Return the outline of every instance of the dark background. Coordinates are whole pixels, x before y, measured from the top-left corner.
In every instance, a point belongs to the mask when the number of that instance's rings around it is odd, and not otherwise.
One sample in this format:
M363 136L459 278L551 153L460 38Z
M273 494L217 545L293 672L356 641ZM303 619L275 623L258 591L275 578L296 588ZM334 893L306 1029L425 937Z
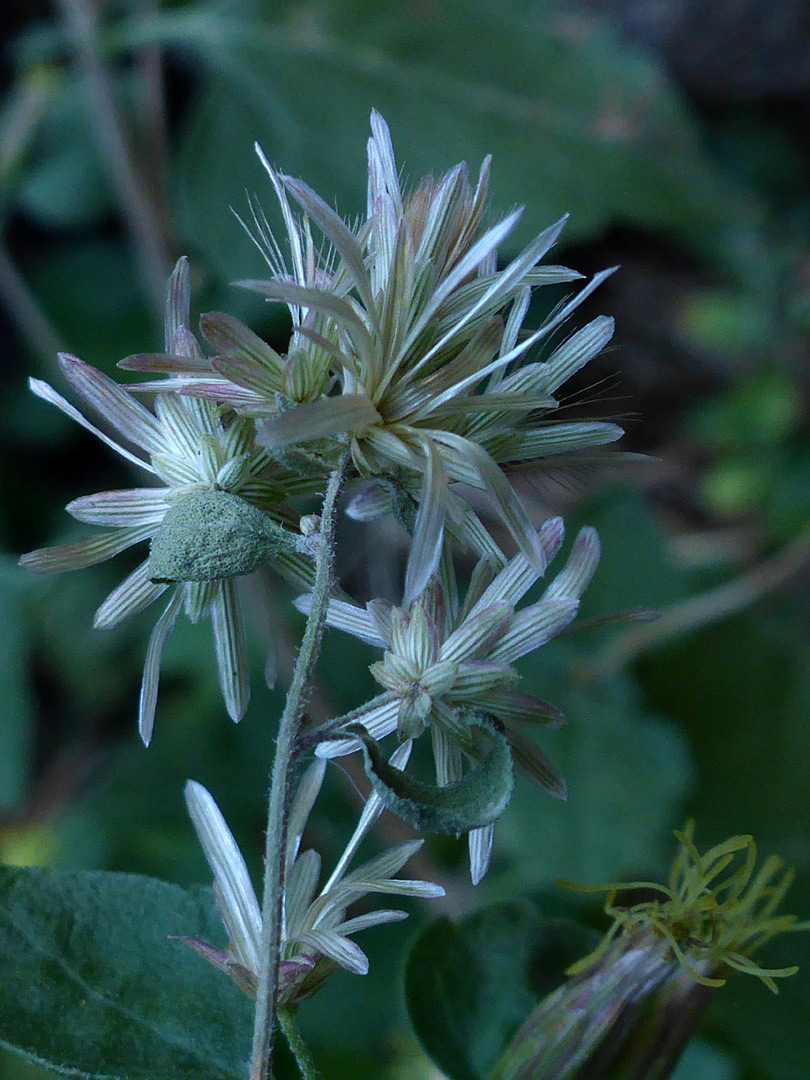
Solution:
M211 788L257 868L266 770L280 696L260 689L261 645L255 642L254 702L239 728L229 725L218 695L207 628L179 624L167 654L154 744L147 753L137 741L133 716L151 612L112 632L92 631L92 611L130 566L125 559L73 575L37 578L15 567L19 552L83 534L62 510L70 498L133 482L111 452L26 391L28 374L61 384L54 353L67 348L111 374L122 355L159 346L159 272L182 253L192 258L196 307L231 310L283 348L284 321L227 282L262 275L262 262L228 208L244 213L247 187L272 211L271 192L251 149L255 139L285 171L302 176L347 216L364 207L365 143L371 106L386 115L406 179L494 153L492 215L525 203L518 243L567 211L572 215L555 258L585 272L622 264L581 315L615 314L614 345L585 372L570 405L626 424L625 448L650 455L647 463L572 477L536 476L522 490L539 517L550 510L599 527L606 555L585 603L590 615L638 605L661 607L665 618L643 630L603 628L549 647L525 668L526 684L567 711L570 725L542 742L569 779L570 801L558 806L523 782L498 829L492 872L476 893L466 883L462 845L432 843L413 869L448 884L446 909L456 914L496 897L546 890L556 876L591 881L660 875L672 854L671 830L694 814L700 846L746 831L798 868L788 908L810 916L810 615L810 434L808 416L810 310L810 16L799 2L592 2L585 5L414 0L159 4L146 0L100 4L89 50L76 51L75 18L93 8L74 0L56 6L18 1L3 7L0 116L0 483L3 487L0 578L0 857L11 863L126 869L185 883L208 878L181 803L182 783L190 775ZM804 963L776 1000L759 984L741 979L718 994L683 1076L720 1080L802 1080L810 1062L810 953L805 937L776 945L767 960ZM398 985L405 936L384 927L368 934L373 973L364 981L341 973L301 1018L330 1076L433 1076L408 1029ZM348 709L371 688L360 650L332 635L324 652L322 708ZM358 799L345 775L328 784L311 841L333 858L346 838ZM362 592L379 537L354 529L351 581ZM301 623L280 596L282 681ZM120 186L127 169L148 210L145 232ZM0 1061L0 1075L16 1080L33 1072L10 1057ZM114 106L114 130L99 109L99 85ZM124 135L126 156L109 150L116 131ZM390 821L380 835L401 835Z

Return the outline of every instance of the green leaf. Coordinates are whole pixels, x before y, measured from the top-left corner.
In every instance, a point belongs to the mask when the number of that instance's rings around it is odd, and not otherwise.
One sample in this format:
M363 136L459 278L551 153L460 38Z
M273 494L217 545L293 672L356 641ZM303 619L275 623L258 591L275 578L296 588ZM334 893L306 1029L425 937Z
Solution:
M509 808L497 828L495 854L510 855L509 866L487 886L502 892L516 887L541 886L559 878L585 883L618 880L629 873L637 876L640 868L664 867L669 844L669 831L681 820L681 804L691 782L691 766L685 740L673 725L646 707L638 687L626 676L593 682L583 670L586 666L572 639L550 642L524 663L522 689L545 698L561 709L568 721L561 730L542 734L542 746L565 778L569 796L565 803L543 797L527 783L518 783Z
M617 222L656 228L714 260L726 259L740 229L757 227L750 200L721 173L704 151L698 126L661 66L650 57L616 40L599 20L556 3L518 2L505 8L491 0L453 0L421 8L413 18L403 19L398 0L318 0L304 8L295 0L255 4L253 18L243 9L232 15L190 4L167 13L147 31L167 42L196 50L207 78L178 157L180 230L223 276L242 276L251 249L224 207L245 208L245 189L256 191L269 209L274 199L250 148L257 139L272 162L303 178L348 217L365 207L365 147L370 109L377 106L391 125L397 156L411 182L467 159L475 170L486 153L494 153L492 205L495 212L529 202L515 240L525 242L568 210L573 215L565 233L568 242L594 236Z
M47 111L32 142L30 158L20 169L17 184L16 201L20 209L44 227L71 229L95 224L112 210L112 201L107 169L100 155L83 87L78 80L64 77L49 95Z
M0 990L0 1044L63 1075L144 1080L243 1080L249 1053L252 1008L238 988L171 935L186 935L221 940L221 926L209 892L192 893L153 879L124 874L95 872L81 873L8 867L0 868L0 953L4 972Z
M693 1040L686 1049L670 1080L738 1080L741 1074L739 1069L729 1056L712 1043L698 1037Z
M526 901L511 901L490 906L453 924L447 918L433 921L418 936L410 952L406 970L406 997L411 1020L425 1049L452 1080L484 1080L512 1036L540 999L563 981L565 968L588 951L597 936L569 919L543 919L534 905Z
M420 781L389 765L384 754L377 743L360 724L352 725L346 729L362 740L365 769L373 787L387 808L419 831L441 834L460 834L491 823L503 812L512 794L513 780L511 751L506 738L487 721L475 719L470 723L486 728L492 743L481 760L460 780L441 787Z
M600 566L583 597L579 617L600 615L636 607L663 608L684 598L687 592L687 584L683 570L668 552L665 533L652 505L636 492L615 488L583 511L582 519L597 530L601 543ZM599 634L598 643L609 640L608 634ZM571 530L571 523L566 520L567 532ZM620 627L611 634L621 633Z
M150 327L147 309L141 293L133 257L126 243L117 238L103 236L92 239L67 240L51 245L31 259L29 280L44 309L71 350L110 376L121 377L116 368L117 361L124 356L144 349L145 344L157 344Z

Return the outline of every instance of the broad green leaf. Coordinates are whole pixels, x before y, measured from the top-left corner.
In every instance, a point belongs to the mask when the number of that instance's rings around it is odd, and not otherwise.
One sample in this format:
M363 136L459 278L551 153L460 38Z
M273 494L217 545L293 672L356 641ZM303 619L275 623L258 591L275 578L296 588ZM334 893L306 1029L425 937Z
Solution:
M510 901L485 908L453 924L446 918L433 921L417 936L406 967L406 996L411 1020L423 1046L451 1080L484 1080L518 1027L541 999L563 981L565 968L587 952L596 935L568 919L543 919L535 906L527 901Z
M495 854L510 855L509 867L490 886L500 891L516 884L541 886L559 878L588 883L621 879L623 874L657 866L665 855L669 831L681 821L681 802L690 787L691 769L685 741L675 727L646 707L635 683L624 675L596 682L588 676L584 658L573 647L573 641L557 641L538 651L524 664L522 690L539 695L560 708L568 719L565 728L542 734L542 747L566 779L569 794L565 804L545 797L530 785L517 781L515 794L496 831Z
M111 188L106 167L102 159L82 84L68 75L50 88L47 110L41 120L29 152L28 159L20 169L17 179L15 197L20 209L45 228L70 229L95 224L112 210Z
M224 276L242 276L250 248L224 207L245 208L245 189L256 191L269 208L274 199L250 148L257 139L272 162L303 178L348 217L365 205L365 147L370 109L376 106L389 121L399 162L411 181L467 159L475 170L486 153L494 153L492 206L497 212L519 203L529 205L515 240L525 241L567 211L573 214L565 236L570 241L593 235L618 221L658 229L716 260L727 256L735 229L755 216L746 198L715 167L703 150L696 122L659 65L651 58L617 41L598 20L558 3L521 1L505 8L491 0L454 0L421 9L406 21L396 0L319 0L309 5L287 2L244 4L238 13L189 3L153 22L123 31L127 44L147 36L197 52L205 88L191 116L178 159L179 228Z
M712 1043L703 1038L697 1037L689 1044L670 1080L739 1080L741 1073L739 1068L728 1055Z
M0 953L4 972L0 990L0 1044L63 1075L128 1080L243 1080L249 1051L252 1008L238 988L172 936L185 935L221 940L222 928L208 892L191 893L157 880L131 875L97 872L78 873L8 867L0 869Z
M38 1066L21 1058L10 1051L0 1048L0 1080L50 1080L53 1074Z
M129 354L158 344L154 329L150 328L147 308L141 294L135 263L131 251L123 241L102 237L55 244L31 261L30 283L64 342L72 352L120 381L121 373L115 369L118 360ZM60 376L56 380L60 392L65 389Z
M388 764L385 753L361 725L352 725L346 730L361 739L366 770L373 787L387 808L418 830L436 834L459 834L491 823L498 818L508 804L513 788L512 759L509 745L505 737L488 722L474 719L471 723L486 728L491 742L482 759L474 764L462 779L441 787L423 782Z
M667 551L665 533L652 505L636 492L614 488L609 493L582 510L582 520L597 529L601 544L600 562L596 575L584 593L579 617L606 614L635 607L663 608L683 598L688 590L684 573ZM603 644L622 632L620 624L594 639L594 644ZM644 475L646 465L639 463L637 475ZM567 521L567 533L571 534L572 524Z

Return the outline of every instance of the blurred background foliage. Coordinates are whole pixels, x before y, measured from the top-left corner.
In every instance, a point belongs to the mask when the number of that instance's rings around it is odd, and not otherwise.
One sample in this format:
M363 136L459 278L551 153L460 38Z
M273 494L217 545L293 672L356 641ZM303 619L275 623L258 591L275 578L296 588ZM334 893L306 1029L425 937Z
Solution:
M257 139L271 160L307 181L350 216L364 206L365 142L372 105L387 117L406 179L494 153L492 213L527 204L517 242L570 211L558 258L583 271L623 264L589 306L617 316L616 346L589 368L569 404L627 423L626 447L651 456L643 466L584 477L526 476L520 487L538 521L552 511L599 527L605 559L585 602L585 617L642 605L664 612L657 624L592 628L544 649L524 669L526 686L564 709L570 724L543 743L569 779L569 802L558 805L522 782L498 829L492 870L476 893L469 887L461 844L429 842L411 867L449 886L443 908L413 909L412 931L431 914L464 915L486 903L522 895L548 914L564 913L553 878L593 881L660 876L672 854L671 830L693 814L701 847L744 831L797 867L788 909L810 915L810 425L808 421L810 318L810 28L790 0L700 3L453 0L177 0L5 0L0 125L0 385L3 505L0 540L0 857L9 863L124 869L188 884L208 877L181 802L182 783L190 776L210 787L258 870L265 782L281 695L262 688L263 641L254 639L255 699L238 729L226 722L204 628L179 624L168 649L155 742L147 754L136 739L133 714L150 615L108 633L91 630L93 610L126 569L122 564L49 579L27 576L14 565L20 551L80 535L62 509L75 496L131 483L125 468L94 440L26 392L27 374L59 381L54 354L67 348L111 374L122 355L159 345L158 303L164 274L179 254L191 256L198 309L225 308L283 347L284 321L228 281L262 275L262 262L228 207L243 215L251 191L271 210L270 191L251 147ZM371 974L364 980L341 974L302 1013L302 1024L327 1077L436 1078L407 1024L401 981L407 935L383 927L370 933ZM768 960L803 964L778 997L740 978L718 994L678 1076L708 1080L803 1080L810 1060L810 947L799 937L775 945ZM360 596L397 591L399 535L345 525L346 578ZM316 713L351 707L370 687L364 650L334 634L327 637ZM352 762L330 778L309 841L336 857L359 805ZM277 615L282 686L302 623L280 591ZM0 1078L16 1080L41 1074L9 1056L0 1059ZM392 818L379 830L387 842L408 833Z

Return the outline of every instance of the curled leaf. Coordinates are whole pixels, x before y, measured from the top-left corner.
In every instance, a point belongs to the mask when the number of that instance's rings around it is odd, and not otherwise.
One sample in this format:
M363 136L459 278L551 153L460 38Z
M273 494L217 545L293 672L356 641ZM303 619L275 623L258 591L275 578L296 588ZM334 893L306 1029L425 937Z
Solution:
M476 716L470 723L485 730L490 740L490 745L483 756L462 779L443 786L436 786L411 777L390 765L379 745L359 723L345 729L361 740L366 771L374 789L386 807L417 830L429 833L459 834L493 823L507 806L513 790L513 775L511 751L505 736L488 720Z

